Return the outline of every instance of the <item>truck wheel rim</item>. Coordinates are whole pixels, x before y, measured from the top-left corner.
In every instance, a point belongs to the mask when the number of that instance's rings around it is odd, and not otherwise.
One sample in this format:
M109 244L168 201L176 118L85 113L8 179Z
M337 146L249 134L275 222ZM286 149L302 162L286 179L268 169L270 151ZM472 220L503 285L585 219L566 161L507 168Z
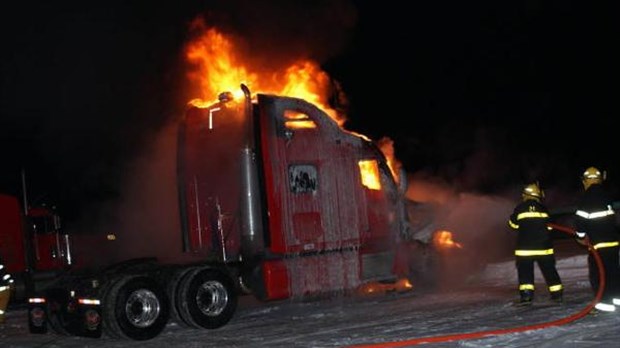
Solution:
M156 295L151 291L145 289L141 289L133 292L126 301L125 309L127 318L131 324L137 327L144 328L151 326L155 322L159 315L161 309L159 301Z
M198 290L196 297L197 306L202 313L207 316L216 316L222 313L222 312L226 307L228 303L228 293L226 288L222 283L214 281L209 281L202 284L202 285Z

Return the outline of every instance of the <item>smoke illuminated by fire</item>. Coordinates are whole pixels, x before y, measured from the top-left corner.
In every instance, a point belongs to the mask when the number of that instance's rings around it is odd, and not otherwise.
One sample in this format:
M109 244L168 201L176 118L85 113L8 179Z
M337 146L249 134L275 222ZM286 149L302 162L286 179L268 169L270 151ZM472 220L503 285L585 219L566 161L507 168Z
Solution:
M204 106L212 103L221 92L230 91L237 98L243 95L239 84L244 83L255 93L266 93L282 95L304 99L318 106L340 125L344 124L345 118L329 106L328 99L331 81L327 73L322 70L316 62L306 59L299 59L283 70L270 70L250 65L250 59L245 59L237 49L233 41L215 28L208 28L202 19L197 19L193 24L192 29L201 33L186 46L186 58L194 69L188 75L191 80L199 83L202 97L191 101L191 105Z

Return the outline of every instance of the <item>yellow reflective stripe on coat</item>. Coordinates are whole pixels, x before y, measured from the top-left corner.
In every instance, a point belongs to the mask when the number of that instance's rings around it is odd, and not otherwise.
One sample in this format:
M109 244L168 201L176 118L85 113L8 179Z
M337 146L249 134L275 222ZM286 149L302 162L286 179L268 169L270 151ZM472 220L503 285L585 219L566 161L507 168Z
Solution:
M554 254L554 252L553 248L549 248L551 249L541 250L515 250L515 255L518 256L535 256L550 255Z
M519 225L514 223L510 220L509 219L508 223L510 227L514 229L518 229L519 227Z
M593 246L594 249L598 249L603 248L612 247L620 245L620 242L616 242L618 241L614 242L604 242L598 243Z
M610 215L614 215L615 213L610 205L608 205L606 210L589 213L585 211L581 210L578 210L574 213L578 216L582 217L586 219L593 219L605 217Z
M529 218L547 218L548 216L548 214L544 212L524 212L517 215L517 220L518 220Z

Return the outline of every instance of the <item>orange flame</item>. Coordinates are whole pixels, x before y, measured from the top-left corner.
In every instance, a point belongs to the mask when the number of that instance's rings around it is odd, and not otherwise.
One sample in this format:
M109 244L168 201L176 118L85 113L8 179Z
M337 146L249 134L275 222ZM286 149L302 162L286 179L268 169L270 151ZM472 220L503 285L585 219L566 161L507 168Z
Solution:
M363 295L373 295L384 294L388 292L396 292L400 293L409 291L413 290L413 284L406 278L401 278L394 282L387 282L385 283L377 281L369 282L362 285L358 288L358 294Z
M358 164L361 174L362 184L369 189L374 190L379 190L381 187L379 171L378 165L376 161L370 160L362 160L358 162Z
M377 143L377 144L386 158L388 166L390 169L396 181L400 182L401 178L400 177L400 170L402 167L402 163L396 158L395 153L394 144L393 140L388 137L382 137Z
M203 95L216 97L220 92L232 91L240 94L239 83L245 83L250 85L256 83L257 75L249 73L247 69L238 62L238 58L235 56L232 43L223 35L214 29L208 29L199 37L188 45L186 51L186 57L190 63L198 66L198 70L189 74L190 79L199 81ZM196 99L193 103L200 103ZM242 96L237 94L236 97Z
M462 248L461 244L454 241L452 233L448 231L444 230L440 230L435 233L433 237L433 244L439 249L444 249Z
M344 124L344 117L328 106L328 95L330 88L330 79L327 73L320 69L318 63L305 59L297 60L283 71L262 71L256 67L250 66L250 61L241 56L231 39L214 28L207 28L203 20L199 19L193 23L194 29L198 30L201 34L187 45L186 52L187 61L196 69L187 74L190 80L197 81L200 86L202 98L190 101L191 105L200 106L211 104L221 92L230 91L236 99L243 95L239 84L244 83L255 93L269 93L304 99L318 106L340 125Z

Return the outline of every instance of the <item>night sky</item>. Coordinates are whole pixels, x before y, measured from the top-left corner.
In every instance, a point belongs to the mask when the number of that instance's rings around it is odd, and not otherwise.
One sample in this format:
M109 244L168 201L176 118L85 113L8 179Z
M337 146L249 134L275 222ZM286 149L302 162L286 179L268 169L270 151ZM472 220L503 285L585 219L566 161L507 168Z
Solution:
M537 179L548 189L579 189L579 172L592 164L608 171L609 183L620 182L620 164L616 154L619 70L617 5L612 1L475 1L440 1L414 2L392 1L311 1L302 7L290 1L189 1L158 2L142 1L36 1L14 2L0 14L2 51L0 97L1 192L21 194L20 170L25 169L30 201L55 203L69 220L78 218L84 209L118 197L126 165L141 154L158 131L182 114L187 101L196 97L188 89L182 49L188 38L188 23L201 13L212 24L247 40L249 55L310 56L340 85L347 98L348 121L345 127L377 139L387 136L394 140L397 155L409 173L437 178L464 191L494 193Z

